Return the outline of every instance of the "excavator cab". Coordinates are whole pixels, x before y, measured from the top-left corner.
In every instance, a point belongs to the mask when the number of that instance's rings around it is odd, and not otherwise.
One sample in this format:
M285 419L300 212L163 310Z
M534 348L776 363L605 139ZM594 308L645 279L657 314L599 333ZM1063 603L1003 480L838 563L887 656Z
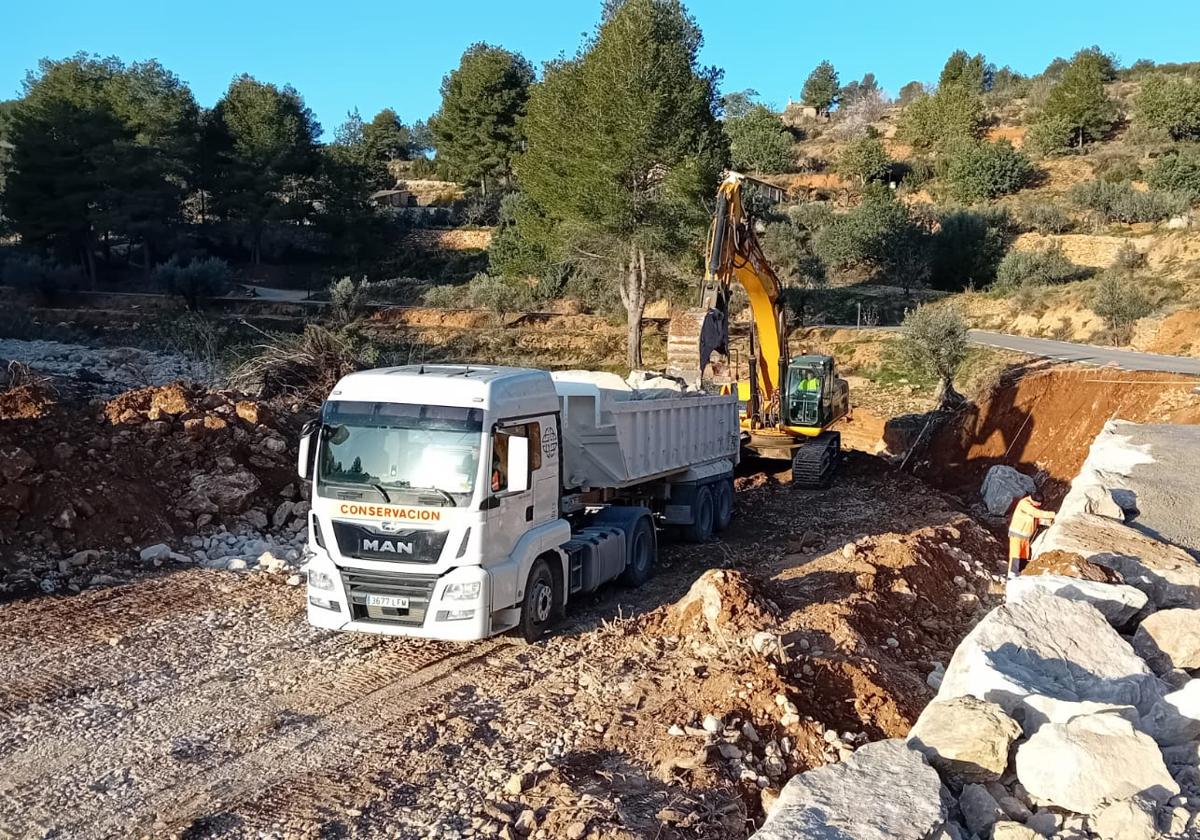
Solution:
M799 357L793 360L788 368L786 387L786 415L783 419L784 425L791 426L818 427L823 425L823 417L827 412L823 411L823 402L828 403L825 393L831 365L828 357Z

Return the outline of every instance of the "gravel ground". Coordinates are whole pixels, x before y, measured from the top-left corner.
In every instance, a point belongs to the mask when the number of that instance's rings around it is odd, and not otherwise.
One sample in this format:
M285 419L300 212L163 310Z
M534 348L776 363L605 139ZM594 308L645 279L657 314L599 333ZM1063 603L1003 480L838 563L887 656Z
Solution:
M658 576L637 592L611 587L569 611L566 624L541 645L524 646L508 636L467 645L321 632L304 621L302 590L284 585L284 576L188 567L70 596L33 596L0 607L0 836L74 838L143 837L377 837L410 838L511 837L523 818L534 837L717 838L746 836L757 804L744 801L737 776L657 774L637 759L638 741L680 742L666 734L669 725L700 720L705 708L674 719L640 720L637 702L619 712L619 692L638 691L637 678L670 657L684 677L709 674L716 665L674 655L676 642L630 633L629 615L676 601L708 566L732 566L772 574L810 559L786 551L785 542L816 528L837 557L845 540L908 530L949 517L954 502L891 476L874 459L858 456L830 490L798 495L766 475L747 483L738 495L738 518L726 541L702 547L666 545ZM853 586L854 576L822 571L807 599L828 599L832 583ZM530 800L521 779L556 779L557 799ZM671 701L687 706L702 703L678 681ZM906 639L904 612L890 617L887 632ZM911 665L923 691L923 671L901 650L896 665Z
M204 365L178 355L128 347L102 348L40 340L0 339L0 360L21 362L44 374L68 379L77 384L90 387L93 392L101 396L112 396L132 388L165 384L182 379L197 382L207 382L212 374Z

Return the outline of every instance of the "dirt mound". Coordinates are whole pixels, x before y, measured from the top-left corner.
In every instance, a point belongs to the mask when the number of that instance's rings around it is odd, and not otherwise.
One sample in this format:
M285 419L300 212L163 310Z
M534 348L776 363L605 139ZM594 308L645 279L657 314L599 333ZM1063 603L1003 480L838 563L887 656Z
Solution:
M744 574L736 571L716 569L705 572L692 586L688 593L665 613L659 629L665 634L684 637L699 636L711 636L726 639L748 636L763 630L774 623L774 615L778 615L778 608L757 596Z
M917 469L918 474L947 489L974 494L989 467L1005 463L1031 475L1042 471L1047 477L1051 504L1059 501L1082 464L1093 441L1107 420L1121 419L1142 423L1200 423L1200 395L1194 391L1200 382L1181 375L1088 368L1056 367L1002 382L985 401L970 406L937 430Z
M9 420L35 419L44 415L53 406L53 397L48 388L34 384L25 384L6 388L0 392L0 421Z
M1021 574L1028 575L1059 575L1092 581L1107 583L1124 583L1123 577L1117 571L1092 562L1075 553L1058 550L1052 550L1039 555L1027 565Z
M174 538L243 515L252 507L277 507L279 490L294 481L294 423L275 420L256 404L230 392L212 392L193 386L177 384L128 392L102 405L99 411L85 403L66 399L43 407L41 414L0 421L0 450L6 453L0 479L0 571L19 571L36 557L59 558L83 551L124 550ZM19 581L37 584L23 575Z

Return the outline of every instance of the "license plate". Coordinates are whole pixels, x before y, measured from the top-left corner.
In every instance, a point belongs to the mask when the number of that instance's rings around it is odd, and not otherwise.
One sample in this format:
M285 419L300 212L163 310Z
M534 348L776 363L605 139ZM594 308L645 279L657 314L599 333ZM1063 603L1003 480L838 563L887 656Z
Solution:
M405 597L378 595L366 595L366 605L371 606L398 609L409 609L409 598Z

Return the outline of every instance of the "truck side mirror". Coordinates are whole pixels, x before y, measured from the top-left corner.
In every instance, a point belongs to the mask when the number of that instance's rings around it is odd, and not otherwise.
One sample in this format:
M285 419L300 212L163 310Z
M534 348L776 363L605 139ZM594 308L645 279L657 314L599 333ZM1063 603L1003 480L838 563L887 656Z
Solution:
M315 454L314 446L319 428L319 421L314 419L306 422L302 428L298 448L297 471L301 479L308 480L312 474L312 466Z
M529 437L509 436L508 441L507 464L507 492L512 493L526 491L529 487Z

